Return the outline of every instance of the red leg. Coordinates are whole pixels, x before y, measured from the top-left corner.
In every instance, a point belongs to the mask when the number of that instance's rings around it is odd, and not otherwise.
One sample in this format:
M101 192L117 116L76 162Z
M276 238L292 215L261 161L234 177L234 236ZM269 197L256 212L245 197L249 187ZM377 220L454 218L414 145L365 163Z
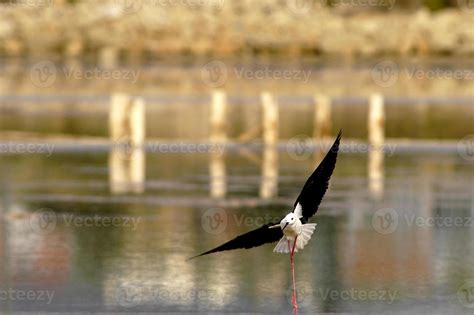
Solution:
M292 273L293 290L292 299L293 311L294 315L298 315L298 309L296 291L295 275L294 260L294 252L296 244L297 238L296 236L294 240L293 246L290 252L290 258ZM288 240L288 245L290 249L290 243Z

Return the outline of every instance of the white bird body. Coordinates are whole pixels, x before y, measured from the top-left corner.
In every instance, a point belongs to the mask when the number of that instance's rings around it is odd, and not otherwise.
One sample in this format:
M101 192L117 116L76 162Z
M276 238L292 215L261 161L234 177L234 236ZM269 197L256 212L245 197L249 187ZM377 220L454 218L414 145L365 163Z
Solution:
M279 228L280 227L284 235L275 247L273 252L280 253L289 253L290 249L288 245L288 241L294 242L296 237L295 252L304 248L304 246L309 242L317 224L312 223L304 224L301 221L302 216L301 213L301 207L299 203L294 211L286 215L280 222Z

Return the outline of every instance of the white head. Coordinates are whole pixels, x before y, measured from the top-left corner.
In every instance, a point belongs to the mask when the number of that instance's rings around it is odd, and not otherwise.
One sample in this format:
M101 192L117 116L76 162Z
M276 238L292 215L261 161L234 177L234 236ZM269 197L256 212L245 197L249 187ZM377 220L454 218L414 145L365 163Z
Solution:
M283 230L288 226L292 227L296 225L298 219L296 215L292 212L288 214L281 220L280 225L281 229Z

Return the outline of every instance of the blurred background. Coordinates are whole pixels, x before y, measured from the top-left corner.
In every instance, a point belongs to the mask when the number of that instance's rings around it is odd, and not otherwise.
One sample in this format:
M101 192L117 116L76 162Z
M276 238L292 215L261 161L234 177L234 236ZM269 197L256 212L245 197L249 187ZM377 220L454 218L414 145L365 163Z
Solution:
M403 1L399 0L118 0L111 1L1 0L0 11L0 313L112 313L291 313L291 277L288 256L273 254L273 245L216 254L190 261L186 259L263 224L278 220L289 211L306 179L325 154L340 128L343 132L341 151L329 190L313 222L319 223L312 240L296 257L297 294L301 313L470 314L474 312L474 126L474 61L473 2L468 0Z

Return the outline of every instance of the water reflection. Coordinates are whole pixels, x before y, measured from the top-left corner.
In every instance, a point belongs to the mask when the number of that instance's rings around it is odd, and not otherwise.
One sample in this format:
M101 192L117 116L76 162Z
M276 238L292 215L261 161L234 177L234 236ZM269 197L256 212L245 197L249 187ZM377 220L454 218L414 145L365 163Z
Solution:
M50 290L56 292L50 304L45 300L20 301L11 299L0 306L2 311L144 311L291 312L289 299L290 275L288 256L272 254L272 245L251 250L227 252L186 262L186 258L218 244L271 218L277 218L288 209L318 157L313 156L296 161L286 152L265 149L251 153L262 158L261 165L244 155L237 154L214 156L203 154L147 154L146 180L143 193L135 196L133 189L116 196L108 190L107 166L110 160L107 153L77 153L47 157L30 156L0 156L2 171L8 182L3 182L1 236L1 290ZM343 153L339 160L329 192L316 219L318 226L311 244L296 257L300 305L304 313L327 312L397 312L464 313L468 310L456 295L465 280L474 278L474 237L472 222L472 168L462 158L447 154L433 156L422 154L385 156L382 165L383 194L374 199L366 169L370 157ZM202 226L202 216L213 204L226 213L226 228L216 234L210 233ZM56 219L54 226L39 227L34 225L35 210L52 209ZM234 200L260 200L263 187L272 186L264 202L256 202L254 206L244 206ZM227 181L212 186L223 170ZM226 189L216 202L212 190ZM85 223L98 216L98 221L90 226ZM465 226L453 225L459 218ZM217 161L219 172L211 170Z

